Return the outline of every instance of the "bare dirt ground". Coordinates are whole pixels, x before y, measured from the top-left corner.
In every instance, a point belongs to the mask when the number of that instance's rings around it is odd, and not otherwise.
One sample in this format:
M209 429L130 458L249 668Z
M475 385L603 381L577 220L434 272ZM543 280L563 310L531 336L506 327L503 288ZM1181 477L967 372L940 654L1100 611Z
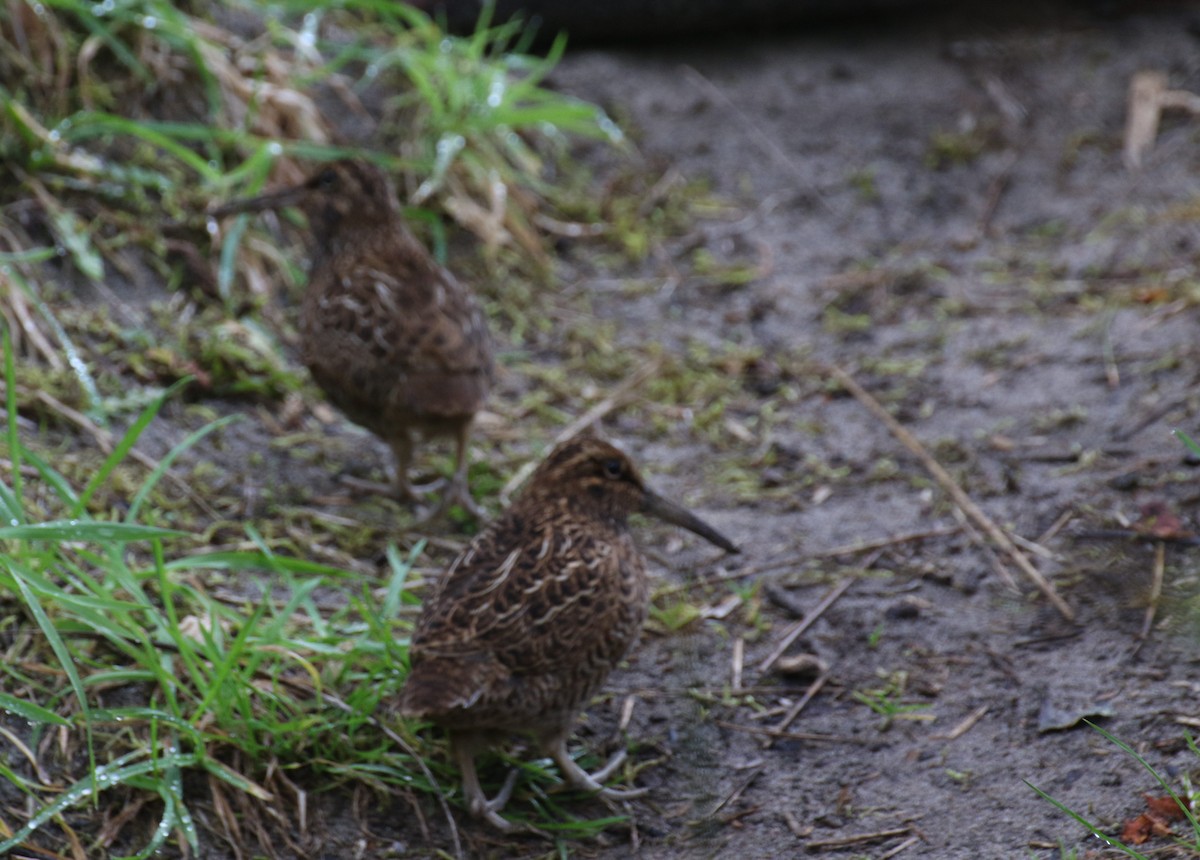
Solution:
M1057 713L1091 715L1172 778L1196 770L1178 717L1196 716L1196 631L1187 614L1195 550L1166 547L1163 624L1138 648L1155 554L1153 543L1099 538L1093 532L1138 519L1141 505L1164 501L1190 526L1195 517L1195 469L1169 431L1196 429L1197 129L1193 119L1170 117L1141 171L1126 171L1120 154L1128 84L1138 69L1162 69L1176 88L1200 88L1196 11L1169 5L1153 13L1106 18L1074 7L1053 9L1017 23L938 16L859 27L840 24L805 34L632 51L588 50L569 56L554 82L632 122L641 154L687 176L703 176L744 210L736 220L704 226L696 240L719 258L756 260L764 275L747 287L720 292L672 279L671 259L657 261L663 288L631 302L596 277L597 314L619 320L623 338L671 340L683 332L762 347L768 369L758 391L790 386L795 396L763 396L773 415L745 437L761 454L765 499L750 502L703 476L669 437L642 436L639 454L678 495L702 498L704 515L745 545L745 556L722 569L763 570L763 597L775 587L807 609L847 576L854 582L791 650L817 653L830 667L829 679L790 728L831 740L780 739L769 750L749 731L777 724L781 702L798 700L809 683L756 671L793 616L769 599L761 611L772 627L745 646L743 683L769 715L720 690L730 683L735 638L754 635L753 625L707 621L670 636L651 636L612 682L613 699L591 710L595 734L604 735L627 694L637 698L629 733L671 753L638 780L653 790L633 811L642 857L792 857L822 842L825 856L900 856L950 858L1059 857L1061 848L1099 851L1101 844L1033 793L1025 779L1110 828L1135 815L1154 778L1086 726L1047 731ZM797 353L851 369L998 522L1031 540L1070 517L1044 544L1053 557L1034 557L1078 614L1068 624L1002 555L1019 591L1005 587L991 551L969 536L919 464L860 403L790 362ZM890 684L923 709L889 724L851 695ZM830 548L947 528L955 532L856 555L826 556ZM587 267L579 263L574 285L589 288ZM627 842L598 853L626 857Z
M1128 82L1138 69L1162 69L1174 88L1200 90L1200 12L1169 4L1114 18L1069 5L1012 21L924 12L861 26L843 21L791 35L572 52L553 77L558 88L604 105L633 130L638 157L666 183L703 177L730 205L632 270L604 268L589 245L563 246L562 292L588 295L598 324L614 324L618 343L662 342L667 354L698 342L753 358L730 363L742 389L713 432L696 431L702 401L653 426L617 409L603 429L626 443L659 490L688 504L745 547L736 559L661 527L638 527L660 580L659 619L578 730L584 745L602 755L629 738L647 796L627 806L632 826L612 828L603 843L571 843L572 855L603 858L792 857L1052 858L1103 847L1027 787L1025 779L1110 829L1136 814L1153 777L1076 718L1093 716L1178 786L1198 763L1183 739L1197 708L1194 547L1163 543L1164 595L1148 639L1140 641L1159 542L1115 535L1155 504L1194 527L1197 471L1170 430L1197 432L1197 208L1200 120L1171 114L1140 172L1123 167L1121 145ZM419 800L433 835L425 839L407 803L377 804L314 793L308 827L329 829L314 857L430 856L451 843L434 801ZM249 471L246 520L335 489L324 460L303 464L252 420L195 449L233 476ZM1028 551L1077 615L1068 623L1002 552L970 530L924 468L864 406L820 370L837 363L880 400L997 523L1043 547ZM827 680L769 749L763 736L810 690L813 678L758 669L793 621L849 582L787 654L813 653L829 667ZM459 817L469 856L557 856L541 837L504 837ZM150 448L177 442L183 410L171 408L143 437ZM373 441L347 430L334 459L370 459ZM477 447L530 445L485 424ZM673 629L680 595L709 615ZM530 384L512 361L497 399ZM389 515L369 505L338 512L377 525ZM583 800L572 811L603 817L604 805ZM237 516L220 535L240 534Z

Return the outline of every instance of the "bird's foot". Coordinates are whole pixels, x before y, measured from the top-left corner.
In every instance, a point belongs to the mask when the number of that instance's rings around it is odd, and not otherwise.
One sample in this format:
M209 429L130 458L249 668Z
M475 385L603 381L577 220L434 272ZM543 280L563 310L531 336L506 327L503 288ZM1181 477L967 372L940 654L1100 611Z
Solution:
M482 522L488 520L488 515L475 501L471 496L467 486L459 481L442 479L439 483L446 489L436 503L431 506L418 509L414 525L421 525L446 514L452 506L457 505L465 510L478 521ZM433 485L424 485L428 487Z
M501 789L493 799L489 799L481 792L469 799L469 811L474 817L482 819L503 832L510 832L514 830L514 825L499 815L500 810L504 808L510 798L519 775L519 770L515 768L509 773Z
M627 800L640 797L648 793L649 789L619 789L606 787L601 783L609 777L623 764L628 756L624 750L618 752L602 768L591 774L582 769L567 753L564 746L556 750L552 754L567 781L578 789L591 792L602 798L613 800Z
M461 507L477 520L483 523L488 517L483 508L474 500L464 479L460 481L456 479L447 482L445 491L441 498L440 507L444 510L455 504Z

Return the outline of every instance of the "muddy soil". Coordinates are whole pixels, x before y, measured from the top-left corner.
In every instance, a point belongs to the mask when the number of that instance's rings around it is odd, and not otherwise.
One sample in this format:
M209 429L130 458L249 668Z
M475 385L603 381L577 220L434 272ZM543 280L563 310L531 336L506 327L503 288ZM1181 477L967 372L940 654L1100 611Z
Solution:
M729 487L702 485L671 438L641 437L639 452L677 495L702 498L704 515L745 545L745 556L715 569L762 571L766 617L772 627L745 646L743 683L766 712L720 699L730 682L736 637L753 635L751 626L707 621L672 636L651 636L612 682L613 699L592 709L588 734L605 735L626 695L637 699L629 732L670 753L670 760L641 774L650 796L633 806L637 844L645 857L785 857L820 847L824 856L971 858L1059 857L1061 848L1099 851L1103 845L1030 790L1026 780L1108 828L1138 813L1142 792L1159 790L1149 773L1086 726L1053 728L1090 715L1174 778L1197 768L1182 738L1196 712L1196 628L1185 617L1196 550L1166 548L1164 606L1147 641L1140 642L1155 555L1153 543L1112 539L1096 532L1136 520L1147 503L1165 502L1190 529L1195 520L1196 468L1169 431L1197 429L1196 193L1200 188L1196 119L1173 114L1139 172L1123 167L1122 142L1129 79L1138 69L1162 69L1176 88L1200 89L1196 11L1169 5L1154 13L1109 18L1073 7L1051 9L1019 22L937 15L747 41L574 53L555 76L555 83L630 120L641 156L687 176L705 176L742 214L700 230L701 242L721 259L754 261L763 275L750 286L721 293L670 280L671 259L658 261L664 288L636 301L607 299L597 277L598 311L621 321L623 337L672 339L684 331L759 347L799 398L772 398L779 416L744 442L762 451L762 486L796 488L766 501L733 501ZM993 519L1050 551L1033 557L1078 614L1069 624L1006 558L969 533L915 458L858 401L812 377L812 365L788 366L797 354L850 369L942 463ZM854 581L790 650L815 653L829 665L829 678L789 728L826 739L781 738L767 749L756 731L775 725L810 682L757 671L795 616L779 604L811 608L846 576ZM888 686L904 685L903 702L923 706L888 722L852 695ZM943 529L952 531L866 554L828 556L836 547ZM576 260L576 287L589 288L586 261ZM630 853L624 842L596 853L613 859Z

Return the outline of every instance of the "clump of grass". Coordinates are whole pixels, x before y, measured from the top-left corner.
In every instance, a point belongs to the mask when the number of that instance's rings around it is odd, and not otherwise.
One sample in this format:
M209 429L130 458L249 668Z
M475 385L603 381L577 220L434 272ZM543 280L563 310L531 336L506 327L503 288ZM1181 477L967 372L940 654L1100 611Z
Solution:
M274 553L251 526L245 530L254 550L210 552L193 550L196 536L141 523L144 503L177 455L229 420L224 418L193 434L167 455L128 502L124 516L105 520L88 514L88 503L121 462L161 405L161 399L143 412L85 488L77 490L47 462L24 447L16 430L15 400L9 396L7 443L13 478L0 484L0 600L39 634L17 637L7 650L0 707L29 721L28 735L9 734L28 766L0 766L0 780L30 799L36 811L25 823L4 824L0 855L40 835L73 806L139 803L147 793L161 800L161 818L148 843L130 856L149 857L173 836L196 853L200 838L184 774L197 771L209 775L207 804L217 811L248 807L227 796L240 793L278 812L299 796L298 768L391 791L435 791L430 771L376 732L363 731L380 702L399 682L414 598L405 587L412 559L390 552L391 572L379 598L338 568ZM216 594L202 583L210 571L235 572L247 581L233 598ZM123 838L119 827L106 829L85 852L90 857ZM218 814L220 836L240 840L237 820ZM337 586L344 599L330 604L317 599L317 591ZM58 732L60 755L45 756L44 737ZM6 345L8 391L13 392L13 353ZM32 467L37 478L25 480L22 467Z

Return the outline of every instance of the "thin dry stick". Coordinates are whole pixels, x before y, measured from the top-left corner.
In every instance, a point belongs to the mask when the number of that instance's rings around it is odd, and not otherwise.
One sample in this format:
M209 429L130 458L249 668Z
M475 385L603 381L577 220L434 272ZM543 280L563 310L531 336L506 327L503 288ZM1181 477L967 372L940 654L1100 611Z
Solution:
M714 724L720 727L749 734L770 737L777 739L785 739L858 745L867 745L876 742L871 739L848 736L834 735L807 732L785 731L777 731L771 728L744 725L721 720L714 720Z
M774 732L784 732L798 716L803 709L827 682L830 675L828 671L815 679L802 698L796 702L773 728ZM768 736L763 743L764 748L770 748L773 744L776 736Z
M1161 596L1165 570L1165 542L1160 541L1156 544L1154 561L1152 567L1152 578L1151 589L1142 627L1138 638L1138 642L1131 654L1135 656L1149 637Z
M807 845L808 851L826 848L839 848L866 842L878 841L895 837L909 835L912 831L911 827L899 828L828 840L810 841Z
M839 546L809 554L808 558L828 558L846 555L857 554L878 549L883 549L900 544L924 540L929 538L953 535L962 529L957 526L952 526L915 532L848 545Z
M889 860L920 841L920 837L912 836L893 849L880 856L880 860Z
M758 668L760 672L767 672L778 660L798 637L804 633L854 582L854 577L848 577L830 591L806 617L793 623L769 656L761 662Z
M1045 532L1036 539L1037 544L1043 545L1047 543L1061 531L1070 521L1074 516L1074 512L1069 506L1051 525Z
M552 447L574 436L585 428L601 419L610 412L625 403L635 389L648 379L658 368L661 361L657 358L653 358L642 365L627 378L610 394L558 433L551 446ZM527 479L537 464L530 461L520 468L509 480L500 491L499 496L503 504L507 505L513 491Z
M736 802L750 785L765 769L765 765L760 763L752 768L751 773L728 795L722 800L718 802L708 815L708 817L713 817L724 808L729 805Z
M952 740L956 739L964 734L976 725L981 718L987 713L990 707L989 705L982 705L970 713L958 724L947 733L931 735L931 739L940 740Z
M916 541L921 541L934 537L944 537L958 533L963 529L958 525L949 525L940 529L928 529L857 543L844 543L840 546L821 549L813 553L800 553L770 560L758 565L747 565L734 571L723 571L713 576L696 580L688 585L710 585L730 579L739 579L743 577L754 576L816 559L830 559L837 558L841 555L857 555ZM671 587L672 590L679 590L685 587Z
M1067 620L1074 621L1074 612L1058 594L1051 583L1043 576L1007 535L969 496L925 449L923 445L884 408L873 396L859 385L846 371L834 365L828 365L827 371L889 429L892 434L915 456L919 459L935 480L963 512L975 522L1014 562Z
M734 693L740 692L742 688L744 657L744 650L745 642L743 638L739 636L734 639L732 648L731 669L731 688Z
M1010 536L1014 543L1034 555L1047 560L1055 560L1057 557L1053 551L1041 545L1037 542L1026 538L1013 532Z
M784 810L781 814L788 828L797 838L804 839L808 838L812 832L812 828L804 828L796 816L789 810Z
M993 549L970 521L965 512L960 508L954 507L951 511L961 526L969 535L972 542L978 545L987 557L995 572L1009 589L1015 592L1019 592L1019 588L1011 573Z

